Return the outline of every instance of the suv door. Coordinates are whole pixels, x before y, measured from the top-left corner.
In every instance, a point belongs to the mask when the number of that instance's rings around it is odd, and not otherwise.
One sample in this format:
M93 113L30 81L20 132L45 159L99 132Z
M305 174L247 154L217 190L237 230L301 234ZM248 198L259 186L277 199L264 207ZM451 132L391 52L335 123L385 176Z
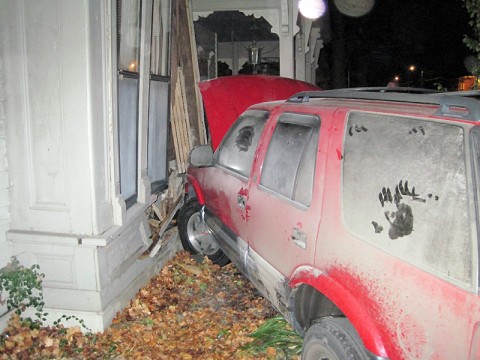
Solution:
M245 215L247 186L252 164L259 140L269 114L268 111L258 110L251 110L244 113L232 126L222 141L214 156L214 167L205 168L205 175L202 181L205 198L206 213L208 217L207 222L217 235L224 241L229 241L230 245L236 246L239 239L243 239L246 245ZM228 252L227 256L232 257Z
M316 115L292 113L284 113L279 116L274 128L268 148L259 151L259 158L264 157L263 164L254 170L249 191L247 232L252 256L258 255L280 273L288 277L298 264L313 263L316 238L321 208L321 188L323 184L321 177L324 159L317 159L318 142L320 130L320 120ZM252 261L259 265L263 261ZM317 180L313 181L316 174Z

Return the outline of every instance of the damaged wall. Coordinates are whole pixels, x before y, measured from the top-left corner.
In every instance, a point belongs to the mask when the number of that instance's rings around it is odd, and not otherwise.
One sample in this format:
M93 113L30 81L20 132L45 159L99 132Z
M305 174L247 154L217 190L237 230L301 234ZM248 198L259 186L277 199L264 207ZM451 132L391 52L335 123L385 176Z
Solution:
M1 262L10 255L17 255L24 266L40 265L40 272L44 273L44 295L49 324L63 315L74 315L84 320L87 327L97 332L105 329L115 315L180 247L178 240L164 245L156 257L142 256L151 243L146 211L157 197L151 195L146 166L147 158L148 121L144 118L138 119L141 148L138 152L138 185L140 192L136 203L127 208L120 192L118 129L116 47L116 1L75 1L51 0L39 2L5 0L0 3L0 91L0 123L5 118L8 161L11 179L10 198L2 198L3 179L2 138L0 130L0 246ZM11 228L8 232L8 247L2 229L2 211L8 199L11 205ZM139 117L147 113L148 86L140 84ZM144 0L142 11L151 11L153 0ZM149 59L149 53L144 51L142 60ZM142 34L143 41L149 37Z

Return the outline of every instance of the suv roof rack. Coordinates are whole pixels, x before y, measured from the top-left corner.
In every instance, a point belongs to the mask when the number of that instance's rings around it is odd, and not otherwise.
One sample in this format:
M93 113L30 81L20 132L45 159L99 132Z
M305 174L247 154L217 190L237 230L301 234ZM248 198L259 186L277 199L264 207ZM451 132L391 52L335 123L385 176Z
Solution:
M434 105L438 105L439 108L435 115L440 116L446 116L468 120L480 121L480 90L448 92L439 92L434 90L413 88L384 88L374 87L372 88L349 88L330 90L301 92L293 95L286 101L292 103L307 103L312 98L332 98L343 99L387 101L405 103L413 103Z

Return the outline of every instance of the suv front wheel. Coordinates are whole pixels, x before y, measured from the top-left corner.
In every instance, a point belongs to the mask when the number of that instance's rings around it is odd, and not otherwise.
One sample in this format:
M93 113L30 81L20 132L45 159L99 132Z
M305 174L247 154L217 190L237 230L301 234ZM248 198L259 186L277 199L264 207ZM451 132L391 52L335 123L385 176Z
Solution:
M322 319L311 326L305 335L301 359L304 360L342 360L346 359L357 360L366 360L370 358L367 355L362 342L356 331L346 318L333 318L329 317Z
M218 265L223 266L229 263L229 259L218 246L218 244L208 225L204 222L200 205L195 198L187 201L180 211L178 217L178 228L181 242L185 250L189 251L192 255L201 254L207 256L212 262Z

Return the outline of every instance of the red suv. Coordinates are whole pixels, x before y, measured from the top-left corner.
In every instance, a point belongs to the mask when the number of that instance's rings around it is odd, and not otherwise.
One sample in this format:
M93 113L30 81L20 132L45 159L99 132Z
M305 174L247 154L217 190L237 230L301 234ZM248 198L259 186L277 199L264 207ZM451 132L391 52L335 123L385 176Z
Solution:
M203 253L218 264L234 263L304 337L302 359L480 359L479 236L480 154L480 102L461 93L418 94L347 89L299 93L286 100L253 105L235 121L214 153L209 145L192 149L187 175L188 189L187 200L179 215L179 229L183 246L192 253ZM462 93L475 96L479 93Z

